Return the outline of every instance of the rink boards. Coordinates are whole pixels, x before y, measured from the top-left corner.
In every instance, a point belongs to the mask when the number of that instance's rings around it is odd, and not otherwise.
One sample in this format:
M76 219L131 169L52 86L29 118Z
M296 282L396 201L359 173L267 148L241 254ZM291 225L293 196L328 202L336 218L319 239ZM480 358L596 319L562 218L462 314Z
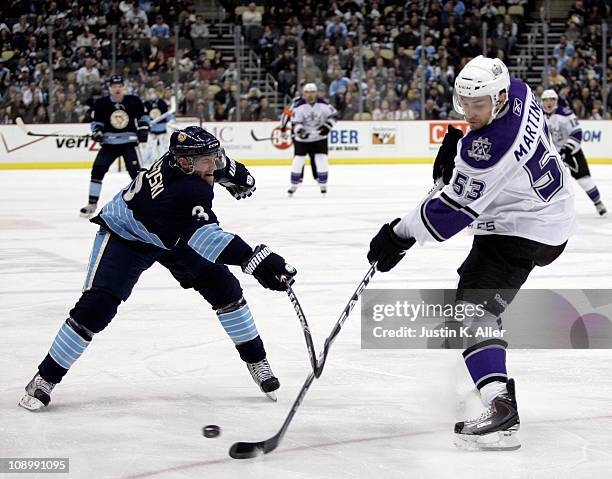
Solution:
M432 163L449 123L466 130L465 122L431 121L340 121L329 135L329 155L331 164L405 164ZM0 169L34 169L89 168L100 146L89 138L41 137L29 136L16 125L0 125ZM203 125L219 137L226 150L232 157L249 165L286 165L290 163L293 151L290 133L280 131L277 122L211 122ZM609 146L612 141L612 121L582 121L584 153L591 164L612 164L612 153ZM28 125L30 131L39 134L63 134L86 135L90 132L88 123L76 124L62 124Z

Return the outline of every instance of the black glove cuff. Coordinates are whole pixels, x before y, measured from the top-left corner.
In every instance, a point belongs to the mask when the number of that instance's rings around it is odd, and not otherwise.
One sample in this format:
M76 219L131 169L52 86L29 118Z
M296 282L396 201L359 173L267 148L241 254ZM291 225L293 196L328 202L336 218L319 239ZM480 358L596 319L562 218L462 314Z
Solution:
M394 245L403 250L409 249L415 244L416 240L412 237L408 238L402 238L394 232L394 226L398 224L402 220L399 218L397 218L387 225L388 227L387 231L390 239Z

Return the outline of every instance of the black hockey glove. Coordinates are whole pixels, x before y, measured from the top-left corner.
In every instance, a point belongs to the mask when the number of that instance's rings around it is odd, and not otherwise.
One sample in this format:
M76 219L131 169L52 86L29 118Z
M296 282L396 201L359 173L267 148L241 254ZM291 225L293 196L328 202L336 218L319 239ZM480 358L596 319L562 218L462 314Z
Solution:
M279 291L286 291L286 281L293 283L293 278L297 272L295 268L287 263L282 257L277 254L272 252L266 245L258 245L255 249L242 263L242 269L244 273L252 274L264 288Z
M102 142L104 138L104 134L102 130L101 129L97 129L92 132L91 137L95 142L100 143Z
M308 138L309 137L309 133L304 129L299 129L296 134L298 138L303 140Z
M457 153L457 145L463 134L461 130L449 125L448 130L444 138L435 160L433 170L433 178L435 182L441 177L445 185L449 183L452 177L454 168L454 160Z
M223 169L215 171L214 176L216 182L224 187L238 200L251 196L256 189L255 184L255 179L244 165L226 156L226 165Z
M370 247L367 258L370 263L377 262L377 269L382 272L386 272L392 269L404 256L407 250L411 248L417 241L413 238L402 239L393 231L393 227L400 221L399 217L390 223L383 225L379 231L373 238L370 243Z
M572 149L568 146L566 146L561 149L560 154L564 163L569 166L573 166L573 156Z
M148 137L149 131L147 128L139 128L137 132L137 139L139 143L145 143L148 141Z
M331 129L331 126L327 124L323 124L318 130L319 135L323 136L327 136L329 133Z

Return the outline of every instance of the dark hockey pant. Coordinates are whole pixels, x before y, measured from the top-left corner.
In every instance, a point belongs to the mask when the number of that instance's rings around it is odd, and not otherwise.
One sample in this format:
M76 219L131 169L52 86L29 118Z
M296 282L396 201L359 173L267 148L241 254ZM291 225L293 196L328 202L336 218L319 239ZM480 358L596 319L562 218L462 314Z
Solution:
M122 155L128 172L132 180L137 175L140 165L136 143L128 143L119 145L103 145L96 156L92 168L91 179L101 182L114 161Z
M97 203L101 193L102 183L103 179L113 162L118 158L122 156L130 177L135 178L140 168L140 163L136 143L128 143L119 145L103 145L97 155L92 166L89 196L89 203Z

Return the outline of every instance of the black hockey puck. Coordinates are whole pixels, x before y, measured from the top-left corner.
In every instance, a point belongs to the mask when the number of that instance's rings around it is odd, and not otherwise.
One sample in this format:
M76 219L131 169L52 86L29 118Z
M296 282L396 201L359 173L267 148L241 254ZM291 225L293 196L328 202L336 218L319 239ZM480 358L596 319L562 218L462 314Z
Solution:
M221 431L220 427L216 425L206 425L202 430L204 437L209 438L214 438L220 435Z

